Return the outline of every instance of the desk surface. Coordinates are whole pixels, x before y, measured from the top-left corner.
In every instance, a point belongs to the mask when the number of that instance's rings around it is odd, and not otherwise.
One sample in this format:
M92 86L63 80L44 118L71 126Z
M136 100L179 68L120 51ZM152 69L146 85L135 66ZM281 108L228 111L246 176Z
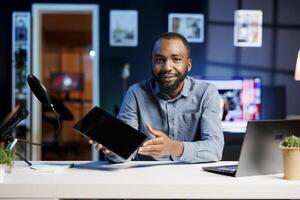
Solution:
M98 165L98 169L86 169L70 168L64 169L55 173L37 171L29 169L23 162L16 162L11 174L6 174L4 178L4 182L0 184L0 198L96 198L152 198L161 199L166 198L170 199L174 198L191 199L228 199L254 199L258 198L281 199L300 199L300 181L288 181L283 179L281 174L237 178L205 172L201 167L216 165L233 164L233 162L224 162L204 164L189 164L162 162L131 162L113 165ZM73 162L77 164L87 163L85 162ZM54 163L52 162L44 161L43 163Z

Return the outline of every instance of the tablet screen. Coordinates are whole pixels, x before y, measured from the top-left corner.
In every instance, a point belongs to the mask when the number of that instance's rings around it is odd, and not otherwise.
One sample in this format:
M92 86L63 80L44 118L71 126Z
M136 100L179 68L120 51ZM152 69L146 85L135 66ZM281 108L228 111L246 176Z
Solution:
M110 150L114 153L126 160L128 159L147 138L147 136L121 121L100 108L99 107L95 107L85 115L73 128L81 134L101 144Z

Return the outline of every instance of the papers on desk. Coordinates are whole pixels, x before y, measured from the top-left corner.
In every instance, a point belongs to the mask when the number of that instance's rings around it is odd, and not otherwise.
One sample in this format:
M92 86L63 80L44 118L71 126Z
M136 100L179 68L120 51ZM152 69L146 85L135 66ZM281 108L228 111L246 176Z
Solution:
M32 164L34 165L30 166L30 169L35 170L39 172L43 172L54 173L59 172L67 168L69 168L73 166L73 164Z

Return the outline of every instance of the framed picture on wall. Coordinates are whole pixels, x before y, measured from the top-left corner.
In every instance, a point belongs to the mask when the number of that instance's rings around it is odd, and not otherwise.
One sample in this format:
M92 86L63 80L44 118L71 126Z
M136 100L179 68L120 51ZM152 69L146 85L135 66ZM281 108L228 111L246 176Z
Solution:
M190 14L174 13L170 13L168 19L168 31L171 32L175 32L185 36L188 41L191 42L199 43L204 42L204 15L202 14Z
M262 32L263 14L261 10L236 10L235 12L234 39L234 44L235 46L244 47L261 47L262 45Z
M111 10L110 13L110 46L129 46L133 47L138 45L138 11L134 10Z

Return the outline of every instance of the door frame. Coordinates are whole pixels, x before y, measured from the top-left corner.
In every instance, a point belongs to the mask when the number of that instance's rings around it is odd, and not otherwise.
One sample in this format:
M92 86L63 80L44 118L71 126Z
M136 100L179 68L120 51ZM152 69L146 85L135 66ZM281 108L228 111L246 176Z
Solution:
M100 106L100 66L99 57L100 53L99 44L99 39L100 35L99 28L99 5L95 4L53 4L35 3L32 4L33 46L33 51L32 58L33 63L32 72L36 77L42 81L43 79L41 71L42 61L42 52L41 54L42 46L42 20L41 15L47 13L47 14L64 13L90 13L92 16L92 48L96 53L93 59L93 64L92 97L92 106ZM32 98L31 117L31 138L32 142L41 143L42 135L42 107L40 102L36 98ZM31 160L41 160L41 147L36 146L32 145L31 150ZM98 160L99 153L92 147L92 160Z

